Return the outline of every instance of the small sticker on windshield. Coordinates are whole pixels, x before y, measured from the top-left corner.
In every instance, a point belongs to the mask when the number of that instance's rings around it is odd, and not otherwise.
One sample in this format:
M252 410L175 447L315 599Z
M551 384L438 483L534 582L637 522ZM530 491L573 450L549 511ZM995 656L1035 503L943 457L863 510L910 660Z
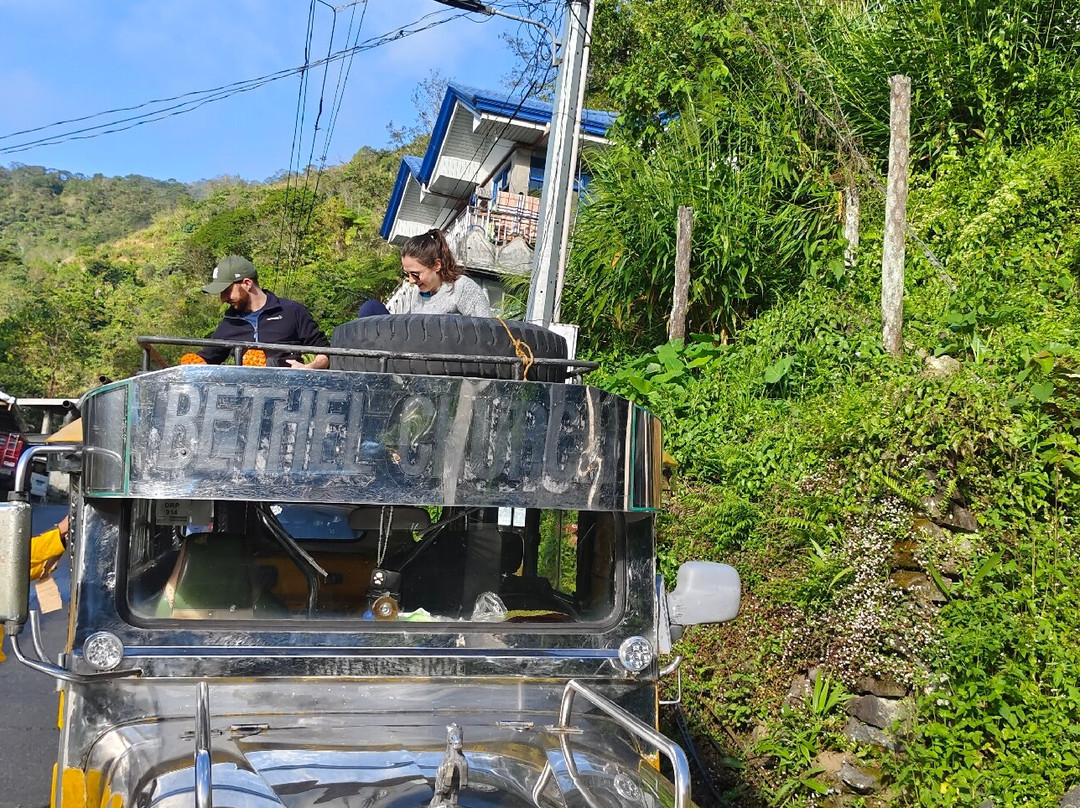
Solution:
M210 523L212 514L212 505L211 501L195 500L162 500L156 504L155 523L160 525L184 526L192 524L204 525Z

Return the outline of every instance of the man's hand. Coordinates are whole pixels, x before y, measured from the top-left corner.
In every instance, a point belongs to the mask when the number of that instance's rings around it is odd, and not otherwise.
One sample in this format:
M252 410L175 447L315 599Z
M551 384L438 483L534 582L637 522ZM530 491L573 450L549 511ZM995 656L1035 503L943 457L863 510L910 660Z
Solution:
M330 361L328 356L319 354L315 356L311 362L307 363L290 359L285 360L289 367L303 369L325 369L330 367Z

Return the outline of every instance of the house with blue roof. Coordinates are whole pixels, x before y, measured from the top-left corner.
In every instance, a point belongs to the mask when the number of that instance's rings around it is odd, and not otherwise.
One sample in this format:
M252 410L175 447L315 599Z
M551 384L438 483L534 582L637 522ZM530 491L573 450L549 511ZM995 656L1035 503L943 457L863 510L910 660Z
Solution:
M552 110L550 103L449 84L424 157L403 157L380 232L391 244L400 245L410 237L436 227L443 230L468 274L485 288L494 307L503 298L501 276L529 274L534 244ZM617 116L613 113L585 110L582 115L581 136L582 162L587 165L589 150L606 145L606 134ZM579 188L587 184L587 175L579 169Z

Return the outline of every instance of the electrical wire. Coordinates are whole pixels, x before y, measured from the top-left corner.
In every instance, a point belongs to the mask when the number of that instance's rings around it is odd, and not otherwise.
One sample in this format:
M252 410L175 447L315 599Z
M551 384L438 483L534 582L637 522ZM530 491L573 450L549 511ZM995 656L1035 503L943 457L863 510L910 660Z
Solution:
M551 69L549 64L543 68L543 73L536 74L530 83L529 87L521 97L513 111L502 125L497 135L491 141L483 160L476 162L484 143L484 140L478 144L469 162L477 166L472 177L468 181L479 185L479 171L487 162L495 148L502 139L526 102L537 94L540 89L548 83L547 77ZM511 86L510 98L528 75L531 67L534 72L540 70L540 51L536 50L520 76Z
M291 232L296 228L290 227L292 216L291 205L293 178L299 171L299 156L302 146L304 118L306 110L306 98L309 70L305 69L301 71L296 106L288 167L286 173L286 185L279 232L278 244L274 261L280 270L282 263L282 249L286 232ZM304 65L310 64L310 50L313 33L316 0L310 0L305 34L304 57ZM294 174L294 162L297 167ZM298 147L298 137L301 142Z
M340 110L344 97L345 88L350 74L354 56L350 56L345 60L339 62L338 81L335 91L335 95L324 140L324 145L321 157L324 164L327 157ZM352 36L355 48L366 18L367 0L364 0L364 8L355 32ZM353 13L350 17L349 29L346 33L346 43L350 39L355 12L355 8Z
M300 247L302 240L309 230L318 198L320 184L332 138L332 128L336 123L353 57L338 63L338 76L328 118L329 122L323 138L323 145L315 175L314 186L310 194L307 193L322 113L325 99L328 70L324 67L323 78L318 106L318 112L313 129L311 146L305 171L305 178L299 214L295 230L294 247L286 278L286 292L299 265ZM353 30L356 2L348 4L353 8L344 42L359 39L367 9L366 3L354 35ZM337 22L338 9L321 0L317 1L330 8L334 16L332 21L328 52L332 51ZM307 211L305 216L303 209L306 200Z
M253 78L208 89L189 92L176 96L148 101L135 105L108 110L86 116L64 120L26 130L0 135L0 141L26 134L32 134L63 126L80 123L107 116L134 111L162 104L171 104L171 106L152 110L138 115L120 118L91 126L68 130L59 133L0 147L0 154L16 153L39 147L99 137L190 112L204 105L257 89L270 83L296 75L329 62L338 61L425 31L465 16L468 12L451 12L441 9L429 13L406 25L365 41L355 46L331 54L329 58ZM439 18L427 21L441 14Z

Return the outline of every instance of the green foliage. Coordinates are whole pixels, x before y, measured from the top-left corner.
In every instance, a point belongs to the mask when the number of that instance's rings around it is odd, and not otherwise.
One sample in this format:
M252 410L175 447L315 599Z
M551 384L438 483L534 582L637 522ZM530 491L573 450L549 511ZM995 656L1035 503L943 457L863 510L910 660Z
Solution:
M661 339L659 324L629 334L606 328L600 383L642 403L661 415L682 478L661 527L667 542L659 562L669 580L682 559L711 558L738 563L752 608L726 631L723 646L701 650L686 686L723 732L755 721L770 730L764 748L785 774L781 780L749 764L746 777L776 802L802 803L818 784L814 754L846 746L794 710L775 710L793 669L821 664L848 683L866 674L885 674L922 686L914 734L890 766L904 803L932 805L976 805L986 798L1051 805L1074 781L1080 695L1066 675L1080 650L1070 581L1076 576L1078 487L1076 383L1080 214L1078 129L1021 150L1005 148L1006 137L951 154L942 144L961 143L962 122L935 143L935 182L915 175L910 220L944 264L944 272L910 251L905 317L909 359L897 365L880 353L877 254L865 247L880 238L878 202L864 204L864 251L855 269L813 275L739 332L731 345L700 335L637 355L626 344ZM978 515L980 534L923 544L928 574L949 597L936 621L902 605L889 583L888 546L912 540L912 518L932 497L968 503ZM947 379L922 375L913 353L960 358L962 370ZM719 661L755 640L759 651L726 671ZM620 313L615 302L587 289L596 304ZM613 255L624 245L608 213ZM942 575L938 565L962 570L959 582ZM651 147L662 153L665 133L655 130ZM774 683L772 691L745 686L746 680ZM596 249L586 228L584 250Z
M1078 571L1074 542L1040 561L1039 544L1049 549L1061 537L1035 530L1013 560L984 567L962 580L960 590L942 612L949 654L941 661L938 686L919 701L920 718L909 753L896 774L909 787L913 800L933 805L971 805L991 795L1005 804L1057 805L1057 797L1073 786L1080 741L1080 694L1072 674L1080 660L1080 649L1069 634L1076 631L1077 597L1071 583Z
M677 211L680 206L691 206L694 216L688 326L692 331L734 333L746 320L794 289L807 275L823 274L840 253L830 159L805 140L806 115L767 57L755 51L740 16L689 13L693 23L685 21L682 40L694 54L694 79L681 67L677 76L639 56L608 86L623 112L619 144L591 159L590 197L576 224L563 312L598 336L616 331L631 344L655 344L665 331L672 300Z
M680 463L659 563L668 578L688 558L714 558L739 566L749 605L686 675L686 687L716 721L716 734L753 720L768 736L754 751L772 760L762 768L746 753L746 779L775 804L807 804L819 786L818 752L851 750L850 744L802 710L779 707L794 672L816 666L848 688L865 675L889 676L917 687L916 712L902 755L861 748L859 755L886 763L900 804L973 805L993 796L1004 804L1052 805L1074 782L1080 692L1069 676L1080 654L1080 620L1075 601L1080 509L1080 321L1076 266L1080 200L1073 180L1079 132L1071 131L1052 143L995 155L985 150L943 166L936 183L914 184L910 208L956 286L917 255L910 261L905 312L906 359L896 362L881 353L876 255L865 255L850 273L812 278L750 323L727 346L715 337L695 336L636 357L617 347L603 356L598 382L652 408L665 422L665 441ZM901 595L890 578L893 547L915 543L928 575L948 596L936 617ZM931 501L963 503L977 515L979 533L917 534L914 523ZM954 356L960 363L949 376L926 373L921 357ZM743 660L737 667L721 666L727 654Z
M226 210L213 216L196 230L190 237L190 243L195 248L205 250L209 255L222 256L233 254L243 255L251 252L251 244L249 232L256 220L255 212L248 208Z
M852 696L846 692L841 684L829 681L824 674L819 673L800 710L785 704L781 711L778 731L756 744L755 753L773 758L775 773L771 779L776 783L770 794L770 805L785 805L796 793L825 795L830 787L819 776L825 769L816 763L819 752L836 743L841 721L838 711Z
M64 173L25 167L0 172L0 246L0 305L0 389L19 396L77 395L104 377L119 378L133 373L141 360L133 338L140 334L206 336L220 319L221 303L198 292L215 262L229 252L249 255L260 270L260 283L273 291L305 302L326 331L353 317L363 299L385 297L398 281L398 266L393 252L376 234L396 171L398 156L368 149L358 153L347 165L324 172L319 193L315 177L266 186L222 179L188 190L177 182L159 183L139 177L86 179Z
M886 154L888 116L879 113L888 107L887 75L900 74L911 76L914 101L911 140L915 159L928 166L935 159L986 145L1022 146L1038 138L1051 138L1069 129L1080 106L1080 62L1076 57L1080 36L1073 3L1038 0L919 0L868 6L866 12L849 18L845 27L824 33L832 42L825 48L846 113L856 133L869 145L869 153L883 159Z
M7 169L0 168L0 242L17 245L19 254L28 266L40 261L47 263L62 258L77 247L90 247L106 243L150 224L154 216L186 204L190 198L186 186L175 181L160 181L138 176L107 178L97 174L91 178L68 172L16 164Z

